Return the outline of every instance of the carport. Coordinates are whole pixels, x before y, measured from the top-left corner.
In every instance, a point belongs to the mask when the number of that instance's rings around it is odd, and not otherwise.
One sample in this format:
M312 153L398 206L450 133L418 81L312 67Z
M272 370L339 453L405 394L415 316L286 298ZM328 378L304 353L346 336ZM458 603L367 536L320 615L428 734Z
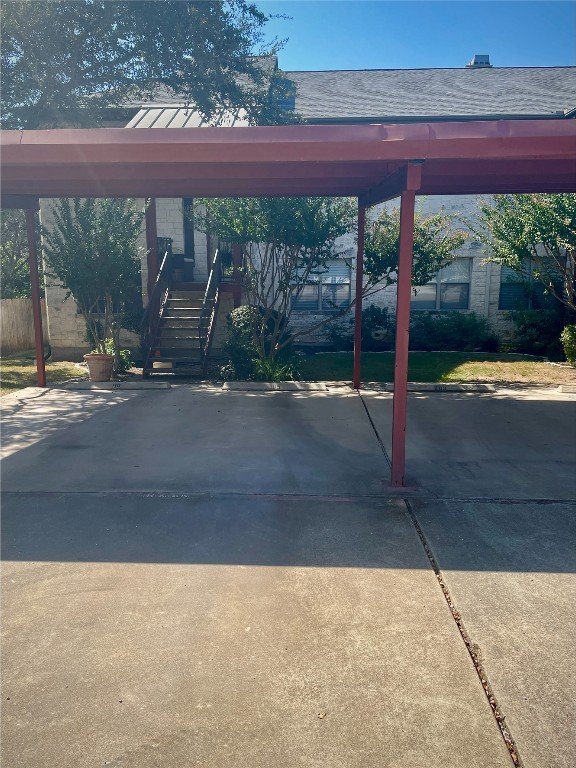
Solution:
M562 118L540 120L457 122L358 125L159 129L68 129L29 131L5 131L2 135L2 207L26 210L35 327L38 386L45 386L35 223L40 198L63 197L164 197L348 196L358 198L358 230L353 387L361 387L360 353L364 235L366 208L399 196L401 200L401 215L394 387L391 485L404 486L409 325L415 195L484 194L576 191L576 121ZM146 217L150 255L154 257L154 215Z

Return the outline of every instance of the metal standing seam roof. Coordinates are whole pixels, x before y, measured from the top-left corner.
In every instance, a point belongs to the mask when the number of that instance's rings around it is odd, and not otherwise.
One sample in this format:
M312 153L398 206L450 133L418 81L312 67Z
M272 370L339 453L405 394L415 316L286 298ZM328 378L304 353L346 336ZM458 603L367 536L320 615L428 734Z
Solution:
M206 120L202 114L190 107L168 106L156 105L152 106L145 106L131 119L125 128L186 128L209 127L237 127L249 125L245 111L240 109L234 112L228 111L221 111L210 120Z

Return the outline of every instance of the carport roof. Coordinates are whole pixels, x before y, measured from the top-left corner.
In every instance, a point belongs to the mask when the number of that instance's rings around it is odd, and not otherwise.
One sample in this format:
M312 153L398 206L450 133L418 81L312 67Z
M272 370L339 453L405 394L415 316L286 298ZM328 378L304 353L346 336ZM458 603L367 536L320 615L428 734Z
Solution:
M422 161L422 183L418 194L457 194L576 191L576 120L549 120L445 122L409 124L332 125L299 125L264 127L215 127L139 129L65 129L30 131L6 131L2 133L2 190L5 204L15 206L20 196L44 197L85 196L167 197L198 196L212 197L325 195L358 196L365 206L397 196L405 186L407 164Z

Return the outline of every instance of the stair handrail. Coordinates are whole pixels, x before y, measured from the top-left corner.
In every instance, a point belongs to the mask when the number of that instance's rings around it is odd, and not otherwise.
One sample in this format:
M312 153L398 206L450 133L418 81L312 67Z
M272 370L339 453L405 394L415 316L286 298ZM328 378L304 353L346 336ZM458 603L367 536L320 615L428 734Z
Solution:
M147 369L156 340L164 306L170 290L171 280L172 256L171 250L167 249L162 260L159 271L149 298L145 319L146 325L144 337L144 341L146 349L146 358L144 362L144 370Z
M222 279L222 273L221 254L217 248L214 256L203 299L199 322L199 335L201 355L204 357L208 350L208 343L211 337L211 332L213 324L215 308L217 304L220 283Z

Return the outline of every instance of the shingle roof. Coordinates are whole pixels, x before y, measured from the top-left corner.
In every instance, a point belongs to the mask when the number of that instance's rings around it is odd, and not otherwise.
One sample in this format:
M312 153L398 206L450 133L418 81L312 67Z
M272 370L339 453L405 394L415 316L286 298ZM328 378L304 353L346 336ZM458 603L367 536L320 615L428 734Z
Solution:
M552 115L568 111L576 107L576 67L516 68L494 68L299 71L285 73L286 77L294 82L297 88L296 111L307 121L322 120L413 118L481 117L496 116L520 117Z

